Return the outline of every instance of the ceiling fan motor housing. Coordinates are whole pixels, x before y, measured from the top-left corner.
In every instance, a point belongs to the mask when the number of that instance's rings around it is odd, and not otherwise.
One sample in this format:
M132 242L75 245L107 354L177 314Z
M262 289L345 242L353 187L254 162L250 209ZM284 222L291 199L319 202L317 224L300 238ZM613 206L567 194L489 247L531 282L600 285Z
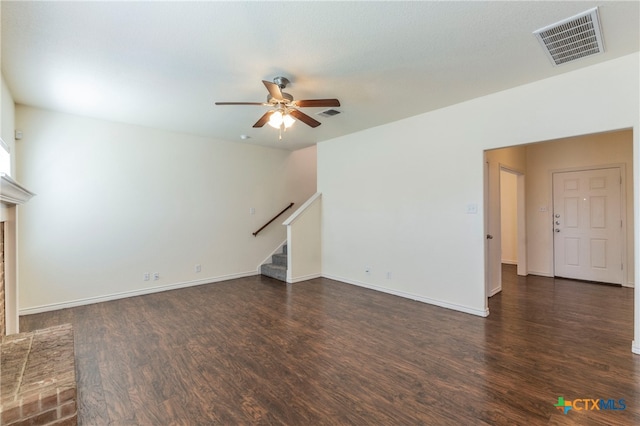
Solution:
M281 88L279 89L284 89L290 82L287 78L279 76L273 79L273 82L279 86Z
M273 97L269 94L267 96L267 103L274 104L290 104L293 100L293 96L287 93L281 91L282 99L277 99Z

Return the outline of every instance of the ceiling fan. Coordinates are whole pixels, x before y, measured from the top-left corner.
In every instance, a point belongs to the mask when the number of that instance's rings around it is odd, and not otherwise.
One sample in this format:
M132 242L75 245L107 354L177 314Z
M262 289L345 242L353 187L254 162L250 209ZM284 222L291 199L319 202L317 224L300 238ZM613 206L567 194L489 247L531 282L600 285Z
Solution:
M293 96L282 91L290 82L286 77L276 77L272 82L261 80L269 92L266 102L215 102L215 105L246 105L269 106L273 108L265 113L252 127L259 128L268 123L274 128L285 129L290 127L297 119L313 128L318 126L322 123L297 109L307 107L339 107L340 103L338 99L328 99L294 100Z

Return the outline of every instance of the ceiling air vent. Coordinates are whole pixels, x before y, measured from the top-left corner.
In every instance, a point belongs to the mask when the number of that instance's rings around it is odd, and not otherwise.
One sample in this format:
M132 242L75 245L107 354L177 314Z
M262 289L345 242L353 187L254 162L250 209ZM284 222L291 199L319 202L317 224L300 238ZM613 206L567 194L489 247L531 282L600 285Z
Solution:
M542 46L545 52L554 65L560 65L574 60L604 52L604 47L598 15L598 8L593 8L577 15L566 19L559 22L534 31L534 34Z
M318 113L316 114L325 117L331 117L340 114L341 112L337 110L333 109L329 109Z

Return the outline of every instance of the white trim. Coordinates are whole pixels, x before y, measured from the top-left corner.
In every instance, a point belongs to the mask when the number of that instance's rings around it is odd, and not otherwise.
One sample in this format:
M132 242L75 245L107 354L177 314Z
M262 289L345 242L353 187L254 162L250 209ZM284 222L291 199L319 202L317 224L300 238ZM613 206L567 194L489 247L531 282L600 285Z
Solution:
M489 293L489 297L491 297L498 293L502 291L502 287L500 286L494 289Z
M257 273L260 274L261 266L264 264L270 263L272 256L275 254L281 253L281 250L283 246L287 244L287 240L286 239L276 247L261 263L259 263L256 269Z
M306 276L298 277L292 279L288 277L286 282L291 284L318 278L320 278L323 276L320 274L311 274Z
M554 275L547 272L543 272L531 270L530 270L526 272L529 275L533 275L545 277L554 278Z
M10 148L8 144L0 137L0 148L4 149L7 153L10 153Z
M483 245L484 275L484 291L485 309L488 309L491 278L491 261L490 257L491 253L489 244L490 240L486 238L490 233L491 224L490 219L490 215L492 211L490 207L490 196L489 192L490 188L490 164L487 157L487 150L483 150L483 210L484 216L483 231L484 241Z
M37 306L28 308L19 309L19 315L27 315L57 310L74 307L120 299L172 290L177 289L225 281L259 275L254 271L245 272L220 276L190 281L182 282L137 290L128 291L106 295L79 299L67 302L63 302Z
M625 284L623 284L623 287L634 288L635 288L635 286L634 282L628 282Z
M4 173L0 173L0 202L14 205L27 203L35 194L28 190Z
M635 339L632 343L632 351L635 355L636 354L640 355L640 342L636 342Z
M290 216L283 222L283 226L289 226L312 204L319 198L321 197L322 193L315 193L302 205Z
M435 299L428 298L401 291L391 289L365 283L340 277L330 276L332 275L322 274L323 277L348 284L366 288L377 291L413 300L432 305L457 311L482 317L487 317L489 314L489 309L481 310L462 305L455 304Z
M518 263L517 260L508 260L502 259L501 262L502 264L515 265L517 266Z

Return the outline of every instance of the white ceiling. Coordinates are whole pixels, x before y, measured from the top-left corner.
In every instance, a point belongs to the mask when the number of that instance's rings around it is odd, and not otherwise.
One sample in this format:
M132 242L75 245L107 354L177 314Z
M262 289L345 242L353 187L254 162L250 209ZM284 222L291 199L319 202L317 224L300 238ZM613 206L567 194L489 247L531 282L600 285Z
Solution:
M636 52L640 43L640 3L599 1L523 2L423 2L419 1L353 2L16 2L2 0L2 71L17 103L76 114L241 142L241 133L252 137L245 142L294 150L338 136L365 129ZM599 5L606 53L553 68L531 32ZM314 130L298 122L278 140L278 131L268 126L256 130L251 126L268 108L260 106L214 106L214 101L265 101L267 92L261 81L282 75L293 81L286 91L296 99L339 98L341 115L329 118L314 115L327 108L304 108L305 112L323 123Z

